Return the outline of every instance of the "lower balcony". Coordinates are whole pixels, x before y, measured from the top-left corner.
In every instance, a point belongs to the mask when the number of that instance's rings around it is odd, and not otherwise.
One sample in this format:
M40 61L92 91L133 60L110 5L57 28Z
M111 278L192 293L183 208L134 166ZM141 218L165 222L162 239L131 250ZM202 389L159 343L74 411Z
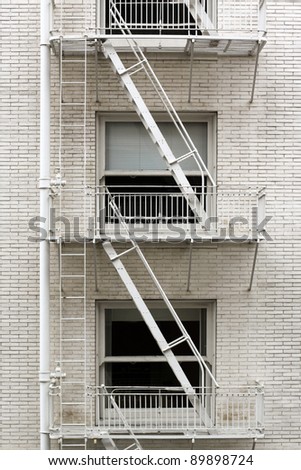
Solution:
M145 390L134 388L124 388L118 387L107 389L99 387L96 391L97 406L100 418L98 424L99 428L107 430L111 434L124 434L128 426L135 435L150 435L171 436L178 435L184 437L194 436L199 437L213 436L218 437L257 437L263 434L263 389L254 387L248 387L244 388L207 390L197 389L193 397L189 396L181 388L169 387L160 389L151 387Z
M130 434L142 439L188 439L192 438L203 439L238 439L259 438L264 436L264 391L261 385L243 387L224 387L217 389L195 389L194 395L187 395L183 389L178 387L167 387L161 388L151 387L105 387L87 388L91 406L90 413L91 421L85 426L71 425L52 425L51 438L77 438L83 435L91 439L99 439L108 434L115 440L128 438Z

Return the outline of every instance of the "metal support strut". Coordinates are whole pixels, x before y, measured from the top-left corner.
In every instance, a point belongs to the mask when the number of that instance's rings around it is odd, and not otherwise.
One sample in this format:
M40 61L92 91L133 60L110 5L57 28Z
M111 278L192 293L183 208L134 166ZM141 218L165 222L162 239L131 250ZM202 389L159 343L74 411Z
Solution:
M255 88L257 75L258 65L259 59L259 55L261 48L261 44L259 40L257 43L257 49L255 63L253 79L252 89L251 93L250 104L252 104L254 99Z
M253 261L252 267L250 280L249 284L248 291L251 291L253 283L254 274L255 270L257 257L259 245L259 242L257 242L255 248L254 256Z

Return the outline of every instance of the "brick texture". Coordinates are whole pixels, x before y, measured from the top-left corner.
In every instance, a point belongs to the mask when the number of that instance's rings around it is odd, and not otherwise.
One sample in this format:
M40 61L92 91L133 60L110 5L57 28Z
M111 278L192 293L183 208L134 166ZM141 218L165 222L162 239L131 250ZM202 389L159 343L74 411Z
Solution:
M246 384L259 380L265 384L265 437L256 444L259 449L300 449L301 351L300 347L301 201L301 175L300 56L301 3L270 0L268 4L268 41L260 56L254 103L249 103L254 67L254 58L246 57L203 58L196 57L194 62L191 103L187 102L190 64L186 56L150 55L150 62L178 112L217 112L217 183L266 186L267 195L267 214L273 217L266 227L273 240L260 243L253 288L248 290L255 246L251 244L196 244L193 253L190 292L186 291L189 256L188 245L182 244L176 246L143 244L142 249L168 296L176 300L215 300L217 308L216 355L216 371L219 382L224 385ZM39 364L38 243L29 242L28 220L39 213L38 176L39 142L39 2L31 0L11 2L4 0L1 13L3 20L3 132L1 168L2 188L2 278L0 347L1 355L1 448L6 449L35 449L39 447ZM94 58L91 54L88 59L87 116L87 183L95 185L95 115L104 112L133 112L132 107L105 59L99 56L99 102L95 103L95 79ZM95 384L95 304L97 300L128 300L129 296L101 247L96 246L98 291L95 291L93 247L88 245L88 372L90 384ZM64 177L69 188L76 188L82 182L82 165L79 133L65 134ZM51 247L51 345L53 370L58 352L58 267L57 248L54 243ZM52 55L52 177L58 165L58 93L58 58ZM133 253L127 257L126 267L146 299L160 299L145 271ZM249 449L252 443L247 440L204 441L196 442L195 448ZM142 74L137 74L135 80L151 111L162 111L150 85ZM145 442L145 448L178 448L179 443L152 440ZM67 213L78 212L79 198L66 200ZM75 63L66 74L74 80L82 73ZM191 443L182 441L183 448L190 448Z

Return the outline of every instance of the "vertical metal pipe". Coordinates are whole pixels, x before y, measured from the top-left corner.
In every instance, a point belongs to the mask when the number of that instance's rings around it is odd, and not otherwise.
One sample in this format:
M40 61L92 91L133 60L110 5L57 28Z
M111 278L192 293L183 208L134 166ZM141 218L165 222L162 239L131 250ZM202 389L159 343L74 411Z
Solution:
M40 0L40 36L41 40L40 47L40 182L39 186L40 192L40 213L41 221L45 221L45 226L48 235L49 225L49 209L50 199L49 195L50 181L50 47L49 40L50 18L50 0ZM50 370L50 352L49 345L50 341L49 334L49 309L50 297L49 293L50 275L50 250L49 241L46 239L40 241L40 372L39 376L40 386L40 446L41 450L50 450L49 429L49 392Z

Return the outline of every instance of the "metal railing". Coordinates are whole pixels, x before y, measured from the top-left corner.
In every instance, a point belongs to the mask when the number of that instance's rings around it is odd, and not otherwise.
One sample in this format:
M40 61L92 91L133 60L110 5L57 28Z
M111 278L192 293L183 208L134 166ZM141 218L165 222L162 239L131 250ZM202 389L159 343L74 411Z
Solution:
M88 33L89 31L93 34L98 33L110 36L120 33L118 22L116 22L116 11L118 11L133 34L145 34L152 35L156 34L183 35L199 34L199 30L210 31L217 33L236 31L236 32L265 31L266 0L135 0L83 0L79 3L72 0L51 0L51 31L63 34Z
M195 388L195 405L181 387L167 387L163 388L153 387L97 387L91 395L91 410L94 409L93 397L95 397L96 403L97 426L117 433L125 431L125 421L134 433L145 432L153 433L184 432L192 431L196 433L204 431L215 431L219 434L250 434L262 433L264 428L264 391L262 386L255 386L251 387L239 387L215 389L207 389L204 395L200 389ZM205 424L198 406L202 406L205 410L210 419L210 426ZM94 411L91 411L92 424Z
M205 192L201 192L199 187L195 187L195 193L202 203L206 214L206 220L201 223L190 208L186 199L176 186L138 186L129 188L109 186L109 192L105 186L72 189L62 187L53 189L52 206L50 210L50 237L82 240L83 237L104 237L128 238L128 232L132 236L145 234L149 240L158 237L190 236L197 235L225 239L233 239L234 241L256 239L260 236L259 226L265 217L265 188L236 188L206 187ZM116 206L122 217L122 225L116 211ZM129 230L122 230L125 224Z
M105 18L107 19L106 24L106 29L112 34L119 31L120 27L116 19L115 13L117 10L130 30L134 33L143 33L143 31L148 31L152 34L156 33L163 34L167 32L171 34L177 31L184 33L192 33L196 31L197 25L196 16L189 11L190 7L195 13L200 6L206 20L209 20L207 13L206 15L207 3L205 0L180 1L176 0L165 1L151 0L131 0L127 2L120 0L110 0L106 5L107 9Z
M110 34L118 34L120 28L118 22L116 22L116 11L118 11L130 30L135 34L142 34L147 31L151 34L173 34L177 32L181 34L192 34L197 33L201 30L216 32L219 31L256 31L261 29L263 25L263 19L265 7L265 0L170 0L166 1L150 0L132 0L128 1L120 0L111 0L104 3L102 11L102 15L103 19L102 24L103 30Z
M207 216L204 224L199 221L196 215L192 212L186 199L176 186L131 187L128 191L126 187L117 187L109 186L109 195L105 187L98 187L96 191L96 205L98 215L96 221L95 232L97 236L103 234L117 234L120 230L120 221L113 207L117 207L123 219L130 229L131 233L135 230L140 231L153 229L157 233L170 233L178 229L190 230L194 227L198 232L222 237L227 236L253 238L258 236L257 227L264 217L265 192L256 188L236 189L224 189L217 187L206 187L204 192L199 186L194 188L196 194L202 204ZM114 203L110 203L110 197Z

